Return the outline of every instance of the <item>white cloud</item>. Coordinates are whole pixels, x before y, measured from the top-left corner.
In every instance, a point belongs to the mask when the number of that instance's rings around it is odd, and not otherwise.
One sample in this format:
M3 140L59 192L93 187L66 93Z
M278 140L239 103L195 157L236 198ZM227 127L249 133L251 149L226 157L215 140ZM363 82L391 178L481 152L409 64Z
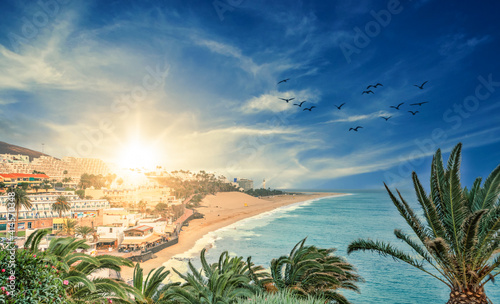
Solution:
M382 110L380 111L379 111L367 114L359 115L353 115L349 116L345 114L341 114L342 118L335 119L325 122L325 123L346 122L352 122L368 120L376 119L385 116L383 117L395 116L395 114L392 114Z
M194 39L195 43L207 47L211 51L225 56L232 57L239 60L241 68L254 76L258 74L261 69L259 65L255 64L253 60L249 57L243 55L240 49L230 45L221 43L216 41L203 39Z
M308 105L317 103L320 97L318 92L307 89L305 90L280 92L275 91L255 97L253 97L246 101L241 108L242 112L247 114L265 111L276 113L297 111L298 106L293 104L300 104L303 100L307 103L302 104L301 108L308 107ZM294 99L288 102L289 103L279 98L287 99L294 98Z

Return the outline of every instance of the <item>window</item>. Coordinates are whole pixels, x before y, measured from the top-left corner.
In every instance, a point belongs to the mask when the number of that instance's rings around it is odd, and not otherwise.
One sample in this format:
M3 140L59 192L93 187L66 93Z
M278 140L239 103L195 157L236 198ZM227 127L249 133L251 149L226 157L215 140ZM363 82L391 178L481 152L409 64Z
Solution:
M109 233L112 233L113 232L113 228L109 228Z
M28 229L31 229L32 227L32 222L28 222Z

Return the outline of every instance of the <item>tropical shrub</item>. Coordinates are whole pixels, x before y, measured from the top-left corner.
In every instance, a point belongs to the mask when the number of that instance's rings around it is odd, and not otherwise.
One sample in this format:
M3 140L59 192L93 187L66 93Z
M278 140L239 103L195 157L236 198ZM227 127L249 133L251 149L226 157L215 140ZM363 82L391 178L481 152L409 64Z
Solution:
M69 299L74 303L111 303L129 303L129 297L141 297L134 288L126 284L123 280L108 278L98 278L92 276L100 270L109 270L120 271L122 266L129 267L133 266L132 262L126 259L119 257L107 255L102 255L93 257L84 253L74 252L78 249L88 249L89 247L84 240L80 240L71 237L55 238L51 240L47 249L44 253L46 258L58 265L60 279L67 283L66 290ZM25 244L25 248L33 254L39 254L38 245L42 238L47 234L47 230L39 230L29 236Z
M323 304L328 303L328 299L310 296L303 298L298 298L294 293L285 290L274 293L259 293L249 298L244 299L240 299L235 303L240 304Z
M209 264L205 257L205 249L203 249L200 256L202 265L202 269L198 271L191 262L187 262L190 272L186 274L182 274L174 268L173 270L186 282L179 286L173 286L164 295L164 299L174 301L175 303L190 304L227 304L234 303L241 298L247 298L254 295L260 288L258 284L255 284L258 277L262 276L262 267L253 265L249 257L246 263L242 257L229 257L228 252L223 252L220 257L218 263Z
M162 283L170 273L167 269L166 272L164 266L151 270L144 281L143 270L138 262L137 263L134 269L133 278L133 285L137 292L138 296L135 297L135 304L147 304L154 303L163 298L163 294L168 291L170 287L179 285L179 283L164 284Z
M65 288L68 282L63 280L59 277L59 270L46 257L45 253L32 254L31 252L22 249L15 252L15 263L11 263L11 252L5 249L0 252L0 303L15 303L20 304L43 303L68 303ZM15 273L11 275L11 269L15 269ZM11 278L15 282L12 289Z
M315 296L325 298L336 303L350 303L343 295L338 292L339 289L345 289L360 292L356 284L363 279L356 272L353 266L341 257L334 255L335 249L332 248L328 249L318 248L314 246L304 246L306 239L303 239L295 245L289 255L278 258L271 261L271 273L273 286L276 290L283 291L287 290L300 297Z
M348 247L348 254L357 251L372 251L404 262L432 276L450 288L450 298L447 304L462 303L490 303L484 289L486 283L493 280L500 272L500 256L498 252L500 245L500 165L495 168L481 186L482 178L477 178L470 189L462 188L460 181L461 143L451 151L446 168L444 168L440 149L434 155L431 166L430 193L426 193L414 171L412 175L415 191L423 216L419 216L397 190L397 196L385 186L392 201L414 234L407 234L397 228L394 232L396 238L407 244L416 257L401 250L386 242L361 239L352 242Z

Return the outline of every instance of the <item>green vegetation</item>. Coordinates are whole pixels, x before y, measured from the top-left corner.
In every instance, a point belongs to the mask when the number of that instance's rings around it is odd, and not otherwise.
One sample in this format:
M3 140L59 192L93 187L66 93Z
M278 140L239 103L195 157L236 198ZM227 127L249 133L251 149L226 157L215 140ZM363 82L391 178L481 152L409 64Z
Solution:
M261 292L251 297L244 299L239 299L235 304L324 304L329 302L326 298L319 298L311 296L304 298L297 298L296 295L289 291L280 291L275 293L269 293Z
M52 266L51 261L47 254L39 252L35 253L25 250L17 250L15 254L15 264L10 263L11 260L10 251L3 249L0 253L0 303L38 303L45 304L52 303L67 303L67 298L64 284L68 282L61 279L57 269ZM10 288L11 278L12 278L14 283L15 288ZM15 271L13 278L10 273L11 269Z
M181 171L182 173L191 174L193 178L192 180L183 180L177 177L159 177L155 179L159 184L174 189L174 194L176 197L185 199L195 194L201 194L201 199L208 194L214 194L218 192L224 192L237 191L238 188L229 183L224 182L212 174L209 174L204 171L201 171L197 174L190 173L189 171ZM176 173L177 171L171 172Z
M288 291L300 297L314 296L323 298L340 303L349 303L346 298L336 291L339 289L346 289L360 292L355 283L363 281L355 272L354 267L342 258L334 255L335 249L324 249L313 246L304 246L306 238L296 244L288 256L283 256L277 259L271 260L271 273L273 286L278 290L283 291Z
M262 188L260 189L252 189L245 191L245 193L255 197L264 196L269 196L280 195L284 194L284 192L279 190L264 189Z
M105 176L101 175L102 174L97 175L89 174L85 173L81 175L79 186L82 189L93 187L96 189L101 189L101 188L109 185L116 179L116 175L114 174L109 174Z
M176 283L168 284L162 286L162 282L170 273L170 271L164 271L165 267L163 266L156 269L152 269L149 273L145 281L144 280L143 271L139 263L137 263L134 270L133 279L133 284L134 288L139 292L140 297L136 297L134 303L141 304L156 303L160 298L160 294L163 298L163 294L168 291L171 286L176 286L180 284Z
M181 273L175 269L173 269L182 279L186 281L183 285L171 287L165 295L166 299L173 300L177 303L187 304L206 303L214 304L221 303L234 303L239 299L252 296L259 290L259 285L255 284L250 284L252 280L257 281L264 275L262 267L253 265L249 258L246 263L242 257L229 257L228 252L223 252L220 257L218 263L208 264L205 257L205 249L203 249L200 256L202 265L202 269L199 271L193 266L191 262L188 262L190 272L186 274Z
M32 206L31 202L29 198L24 190L19 188L9 188L7 192L9 196L13 196L14 200L13 198L14 207L16 212L15 225L15 235L18 236L18 226L19 212L22 207L23 207L29 210Z
M71 207L67 200L67 197L66 197L62 195L56 198L56 202L52 204L52 210L58 213L60 218L61 216L62 218L62 212L70 211Z
M89 248L85 241L69 237L51 239L47 251L42 253L38 249L39 242L47 235L48 230L39 230L29 236L23 249L18 251L18 257L39 257L37 262L21 260L25 268L38 268L30 272L36 271L37 275L26 275L26 285L15 285L20 295L29 296L44 294L47 298L47 302L41 297L38 303L68 303L74 304L93 303L124 303L146 304L155 303L159 304L208 303L212 304L225 303L229 304L246 303L252 299L273 299L274 303L292 303L315 304L333 299L333 303L349 303L341 297L333 298L329 294L340 288L353 289L340 281L348 277L360 279L352 273L352 266L343 260L342 266L335 269L337 258L331 255L332 250L320 249L310 246L304 246L304 240L295 246L290 259L295 261L291 267L285 265L284 256L278 259L284 268L284 277L293 276L297 279L284 279L292 283L283 288L279 288L282 280L264 270L262 266L256 266L249 257L245 260L241 257L232 257L226 252L222 253L216 263L208 264L205 255L205 248L200 255L202 267L198 270L189 262L189 273L183 274L173 269L185 282L183 283L161 284L171 272L162 267L151 270L145 279L139 263L135 265L132 287L120 279L102 278L92 278L88 276L96 271L104 269L120 271L121 267L133 267L130 261L119 257L104 255L93 257L76 251ZM14 299L5 293L0 296L9 303L13 303ZM39 277L45 283L42 287L36 288ZM16 303L35 303L28 300L22 302L15 298ZM335 284L330 284L332 277L336 277ZM0 256L0 262L5 260L5 256ZM312 290L310 286L315 286L318 290ZM54 295L62 298L53 300ZM5 277L1 275L0 279L6 281ZM321 280L329 282L321 284Z
M493 170L481 187L481 178L477 178L470 189L462 188L460 182L461 144L459 144L451 151L446 170L444 167L440 149L436 153L432 161L431 172L430 195L426 194L416 174L413 172L413 181L419 205L422 210L424 222L409 205L399 192L397 197L386 187L390 197L399 212L418 239L398 229L394 231L396 238L407 244L418 257L414 257L385 242L360 239L351 243L348 248L348 254L357 251L372 251L404 262L434 277L450 288L450 297L449 304L460 303L490 303L483 287L500 273L500 257L498 253L500 238L500 166Z
M76 189L75 194L79 196L80 199L83 199L85 195L85 190L83 190L79 189L81 190L77 190Z
M116 303L128 303L129 297L141 297L136 289L128 285L123 281L118 279L104 278L96 278L90 279L89 275L99 270L106 269L118 271L124 266L129 267L133 266L132 262L123 258L107 255L101 255L92 257L84 253L79 253L75 250L90 248L84 240L80 240L70 237L64 238L55 238L50 241L48 249L44 253L47 259L51 264L50 268L55 267L60 280L65 286L65 294L69 300L63 303L81 304L86 303L103 303L110 300ZM26 251L34 255L39 255L38 245L43 237L47 234L47 230L39 230L28 237L25 246L26 249L18 252ZM21 284L18 288L19 292L23 291L23 287Z

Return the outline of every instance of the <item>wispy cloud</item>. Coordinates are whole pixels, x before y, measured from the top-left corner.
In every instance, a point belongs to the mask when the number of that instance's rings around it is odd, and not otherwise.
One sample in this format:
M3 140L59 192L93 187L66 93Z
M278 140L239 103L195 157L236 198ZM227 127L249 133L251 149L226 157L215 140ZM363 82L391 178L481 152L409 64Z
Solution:
M245 102L241 109L242 113L255 113L264 111L276 113L283 112L289 112L298 110L293 104L299 104L303 101L307 102L301 106L305 107L309 104L316 104L320 98L319 93L312 90L306 89L304 90L279 92L275 91L255 97L253 97ZM289 103L279 98L287 99L294 98L294 99L288 102Z
M395 114L392 114L382 110L379 111L367 114L357 115L353 115L349 116L346 114L341 114L339 115L344 117L336 119L335 119L324 122L326 123L347 122L354 122L358 121L371 120L379 118L383 116L395 116Z

